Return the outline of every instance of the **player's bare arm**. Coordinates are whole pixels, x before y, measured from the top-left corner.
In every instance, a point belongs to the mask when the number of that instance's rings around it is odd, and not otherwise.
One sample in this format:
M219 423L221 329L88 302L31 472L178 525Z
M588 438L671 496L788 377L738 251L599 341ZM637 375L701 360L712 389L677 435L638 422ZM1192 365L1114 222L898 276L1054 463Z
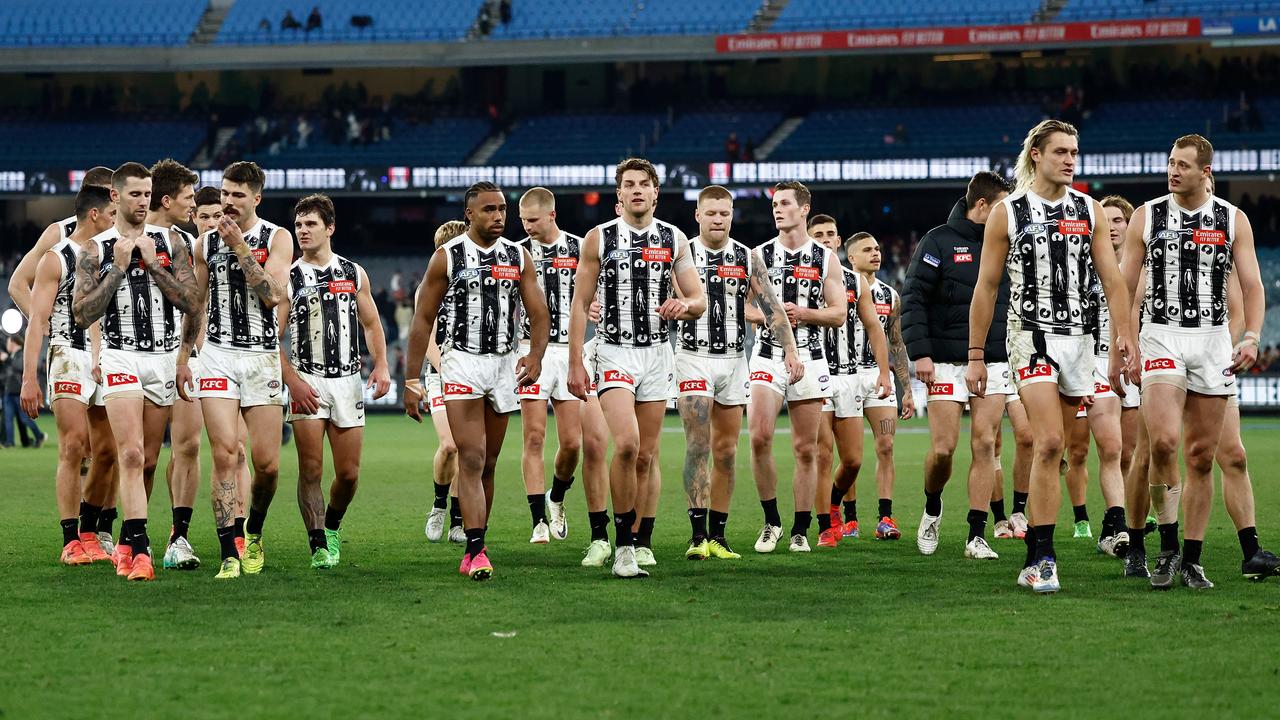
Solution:
M358 267L360 282L360 289L357 294L357 312L364 334L366 346L370 353L373 364L367 386L374 388L374 399L384 397L390 388L390 378L387 357L385 336L379 313L372 297L369 278L363 267Z
M909 419L913 416L915 411L913 394L910 389L909 357L904 342L901 329L901 300L898 300L892 308L888 325L888 353L893 366L893 370L898 383L903 389L902 411L901 415L903 419Z
M869 288L865 287L863 278L859 275L858 282L860 287L857 305L857 314L864 327L867 340L870 344L877 366L879 374L878 381L878 397L884 399L890 394L888 353L886 336L873 302Z
M1257 360L1259 340L1265 313L1265 296L1256 255L1254 234L1247 216L1237 209L1236 234L1232 252L1241 292L1244 314L1244 334L1239 346L1234 350L1233 369L1237 372L1248 370Z
M1133 356L1132 348L1135 344L1130 333L1130 314L1124 310L1130 306L1129 293L1117 262L1114 250L1111 244L1109 230L1105 223L1095 223L1091 248L1095 270L1103 287L1111 320L1111 326L1114 339L1111 345L1110 354L1114 363L1117 359L1125 371ZM1094 217L1105 218L1105 213L1100 203L1094 200ZM1117 394L1124 396L1123 386L1115 386ZM1140 252L1134 257L1142 257Z
M530 348L528 354L518 358L516 365L516 386L521 387L536 382L541 373L541 366L550 335L549 312L544 294L537 283L538 270L528 250L521 249L523 256L523 267L521 273L520 291L524 312L530 325Z
M13 303L24 315L30 317L32 310L32 288L38 273L38 267L46 253L61 240L61 231L56 222L46 227L39 237L34 247L26 253L11 274L8 286L8 293Z
M246 286L252 290L263 303L269 307L274 307L283 301L285 294L285 280L292 255L292 236L283 229L277 230L272 240L272 248L265 267L259 263L244 240L242 231L232 218L226 215L219 223L218 231L221 238L235 254L245 277Z
M49 324L58 288L61 271L58 256L46 252L38 264L28 307L30 311L29 321L25 334L25 347L32 349L24 354L23 371L20 398L22 408L32 419L36 418L43 401L38 374L39 359L41 354L38 350L49 331Z
M834 253L827 253L827 271L823 286L823 294L826 306L822 308L794 308L794 315L797 321L826 327L841 327L847 320L847 299L843 279L843 271L837 258ZM878 320L874 323L879 326Z
M748 304L744 310L744 314L750 321L753 314L759 319L751 321L761 325L767 324L772 334L782 346L784 353L784 361L790 376L790 382L794 383L803 378L804 367L799 358L795 339L788 316L769 279L763 260L757 251L752 251L752 263L749 300L754 300L755 304Z
M678 251L672 267L678 298L669 299L659 310L659 315L668 320L691 321L700 317L706 310L705 293L697 272L693 265L689 242L681 236L677 241Z
M172 304L188 316L194 314L201 306L189 255L184 242L176 233L170 231L171 260L169 266L174 269L171 273L157 261L154 245L149 242L141 242L139 246L147 271L164 297Z
M1009 252L1008 215L1004 205L998 205L991 213L985 225L978 277L970 310L968 365L966 372L966 383L970 392L979 397L985 397L987 374L985 359L985 345L993 318L995 300Z
M599 247L600 243L600 235L598 229L593 228L584 238L581 255L575 277L575 288L570 317L569 336L570 375L568 385L571 393L584 401L590 384L583 358L587 320L591 305L595 298L595 291L599 277L600 263Z
M446 260L443 252L437 248L430 261L416 299L414 316L411 324L405 361L405 390L403 400L406 413L417 422L421 422L421 401L425 398L420 379L428 341L435 325L439 307L443 299L447 285Z
M73 318L79 327L86 328L104 315L107 307L124 275L124 269L129 259L129 253L120 251L119 242L112 263L103 277L99 278L100 261L96 244L85 250L81 255L77 264L75 286L73 294L72 312Z

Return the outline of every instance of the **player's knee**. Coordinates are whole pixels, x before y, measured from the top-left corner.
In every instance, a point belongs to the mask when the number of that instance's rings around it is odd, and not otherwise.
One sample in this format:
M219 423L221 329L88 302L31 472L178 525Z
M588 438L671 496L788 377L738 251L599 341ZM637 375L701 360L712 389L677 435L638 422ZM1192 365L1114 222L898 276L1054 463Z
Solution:
M886 435L880 435L876 437L876 450L877 458L881 460L886 460L892 458L894 451L894 436L890 434Z
M1176 458L1179 448L1179 436L1175 433L1161 433L1150 438L1150 450L1152 458L1171 459Z
M253 462L253 470L255 479L260 478L265 478L274 479L278 477L279 471L279 463L277 459L263 460Z
M569 437L560 441L558 453L563 454L567 454L576 457L581 452L582 446L582 440L578 437Z
M1216 459L1219 465L1225 469L1231 470L1237 472L1245 472L1247 468L1247 456L1246 451L1242 443L1236 442L1219 447L1216 455Z
M1191 473L1197 473L1203 475L1211 473L1215 450L1215 444L1210 442L1194 441L1187 447L1185 454L1185 461L1189 477Z
M72 431L60 435L58 439L59 459L65 461L77 463L90 453L89 441L87 433L83 432Z
M931 460L935 463L950 463L953 459L956 447L956 443L953 441L935 439L930 450Z
M118 458L121 467L127 470L140 470L144 468L145 464L145 454L140 444L132 444L119 447Z
M737 444L728 442L720 442L713 445L712 452L712 456L716 467L721 468L732 468L736 461Z
M172 448L172 453L174 456L181 457L189 461L196 459L199 455L201 445L199 435L191 437L185 437L181 441L173 443Z
M750 434L750 443L752 452L756 455L767 455L771 453L772 449L773 435L762 430L752 430Z
M797 462L815 463L818 458L818 443L810 441L802 441L794 444L793 450Z
M524 432L524 447L529 450L536 451L541 451L545 443L545 428L526 428Z
M632 464L636 463L639 455L639 439L634 437L615 438L614 456L622 462Z
M1086 443L1072 443L1067 449L1067 459L1070 466L1074 467L1083 465L1087 460L1089 445L1086 439ZM1101 452L1099 454L1101 460Z
M856 476L860 471L862 462L859 458L840 458L839 471L842 475L849 476Z
M1015 445L1017 450L1023 452L1031 452L1034 447L1034 436L1029 430L1025 429L1021 431L1015 431Z
M484 453L482 449L471 449L465 450L459 449L457 455L457 460L460 473L466 473L472 475L480 474L484 471L486 464Z
M1121 445L1119 441L1114 439L1106 438L1099 440L1095 438L1095 443L1098 456L1100 462L1118 462L1121 458Z
M318 458L299 459L298 469L299 473L299 482L315 483L320 482L323 472L322 460Z
M1041 461L1057 463L1061 460L1064 449L1064 443L1062 433L1049 429L1034 441L1033 450L1037 459Z
M357 484L359 476L359 464L349 465L335 469L335 482L345 486L351 487Z

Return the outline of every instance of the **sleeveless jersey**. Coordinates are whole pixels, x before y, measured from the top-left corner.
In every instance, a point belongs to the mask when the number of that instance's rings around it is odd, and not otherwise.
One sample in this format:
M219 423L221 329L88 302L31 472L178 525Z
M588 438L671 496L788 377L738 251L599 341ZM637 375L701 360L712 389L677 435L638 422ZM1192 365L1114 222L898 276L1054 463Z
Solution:
M559 237L552 244L545 244L527 237L520 244L529 251L537 270L538 284L544 293L549 313L550 337L549 342L553 344L567 344L569 323L577 268L582 241L580 237L562 231ZM526 316L522 322L522 338L529 339L531 333Z
M1063 198L1052 203L1027 190L1017 192L1001 202L1007 207L1010 247L1006 265L1010 280L1009 330L1029 330L1061 335L1092 334L1095 316L1089 296L1089 285L1092 272L1091 243L1095 222L1091 197L1068 187Z
M669 333L668 323L658 313L660 306L673 296L673 271L678 264L689 262L687 240L681 231L667 223L656 219L643 231L634 230L620 218L598 226L600 238L600 270L599 281L603 306L601 322L597 326L597 334L606 344L641 348L668 343Z
M871 298L880 324L887 340L891 315L894 307L898 306L899 298L897 291L887 284L877 278L870 288ZM877 363L867 337L866 331L859 319L858 324L859 343L862 349L860 360L860 368L877 368Z
M519 244L500 237L488 248L483 248L463 234L442 246L447 262L448 287L442 305L443 313L438 321L443 326L444 340L440 348L452 348L479 355L504 355L513 351L519 338L516 322L521 305L520 284L524 261L524 250Z
M1143 308L1145 321L1161 325L1188 328L1202 328L1227 325L1226 282L1233 269L1233 250L1237 215L1235 206L1213 195L1205 204L1193 211L1182 209L1171 194L1146 203L1147 226L1144 236L1145 254L1144 263L1147 285Z
M85 329L79 327L72 318L71 308L77 263L83 251L78 244L65 237L48 251L54 253L59 262L59 283L49 321L49 344L69 347L80 350L88 350L88 344Z
M840 326L823 328L824 346L830 374L838 376L855 374L858 367L858 361L863 352L860 345L863 341L859 326L857 306L861 291L860 277L855 271L842 266L842 280L848 305L845 323Z
M77 226L77 219L74 215L57 222L59 229L61 239L67 239L71 236Z
M291 362L300 372L329 378L346 377L358 373L361 368L359 333L361 329L357 305L357 294L361 287L359 268L354 262L334 254L324 266L317 266L300 259L291 266L289 278L290 307L289 320Z
M767 270L775 292L782 303L793 303L800 307L815 309L825 307L823 284L826 278L830 251L810 239L797 250L788 250L776 237L759 248L761 258ZM823 333L818 326L803 322L793 329L800 359L820 360L824 358ZM758 356L765 359L783 359L782 345L767 327L760 334L756 347Z
M178 311L164 296L142 263L140 252L136 247L101 321L103 340L106 348L144 353L162 353L176 350L179 343ZM172 253L168 230L161 226L145 225L143 235L137 241L154 243L157 260L165 272L174 273L171 263ZM99 278L105 277L114 261L114 247L120 236L116 228L112 228L94 238L100 259Z
M679 352L716 357L730 356L739 357L743 354L746 331L745 310L748 300L752 262L751 250L731 237L721 250L710 250L698 236L690 240L690 252L704 290L707 306L702 316L695 320L680 322Z
M206 340L224 348L255 351L271 351L277 349L277 324L275 312L266 306L246 284L244 272L235 253L221 239L217 230L211 230L204 237L203 253L208 267L209 296L207 306ZM270 252L273 235L279 226L264 220L260 220L244 234L244 240L259 264L265 265Z

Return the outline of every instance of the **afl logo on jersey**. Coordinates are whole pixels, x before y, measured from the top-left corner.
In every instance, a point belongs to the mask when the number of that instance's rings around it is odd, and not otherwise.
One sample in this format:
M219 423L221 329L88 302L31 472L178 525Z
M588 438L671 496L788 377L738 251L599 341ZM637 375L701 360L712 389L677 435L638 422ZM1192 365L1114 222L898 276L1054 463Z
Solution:
M630 254L627 250L617 249L612 251L607 255L607 259L613 261L619 261L626 260Z
M1156 235L1156 239L1163 240L1178 240L1179 236L1178 232L1173 230L1161 230Z
M457 278L465 280L477 278L480 272L474 268L461 269L457 274Z

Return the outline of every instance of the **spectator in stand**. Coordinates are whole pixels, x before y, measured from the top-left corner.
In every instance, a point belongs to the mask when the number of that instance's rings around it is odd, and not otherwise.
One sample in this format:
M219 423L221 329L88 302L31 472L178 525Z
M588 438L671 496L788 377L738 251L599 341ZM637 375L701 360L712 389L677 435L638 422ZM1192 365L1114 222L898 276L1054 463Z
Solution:
M318 6L313 6L306 23L305 31L309 33L313 30L321 29L323 24L321 12Z
M292 14L291 10L286 10L286 13L281 22L281 30L297 30L302 29L302 25Z
M314 129L305 114L299 114L295 128L296 140L296 145L298 149L306 149L308 145L308 140Z
M501 22L505 25L509 24L512 19L512 5L511 0L501 0L499 8L500 18Z
M745 143L742 156L742 160L748 162L755 162L756 146L754 138L748 138Z
M737 162L741 157L741 147L735 131L730 133L725 143L725 159L729 162Z
M259 30L268 32L271 30L272 26L268 18L263 17L258 25Z

